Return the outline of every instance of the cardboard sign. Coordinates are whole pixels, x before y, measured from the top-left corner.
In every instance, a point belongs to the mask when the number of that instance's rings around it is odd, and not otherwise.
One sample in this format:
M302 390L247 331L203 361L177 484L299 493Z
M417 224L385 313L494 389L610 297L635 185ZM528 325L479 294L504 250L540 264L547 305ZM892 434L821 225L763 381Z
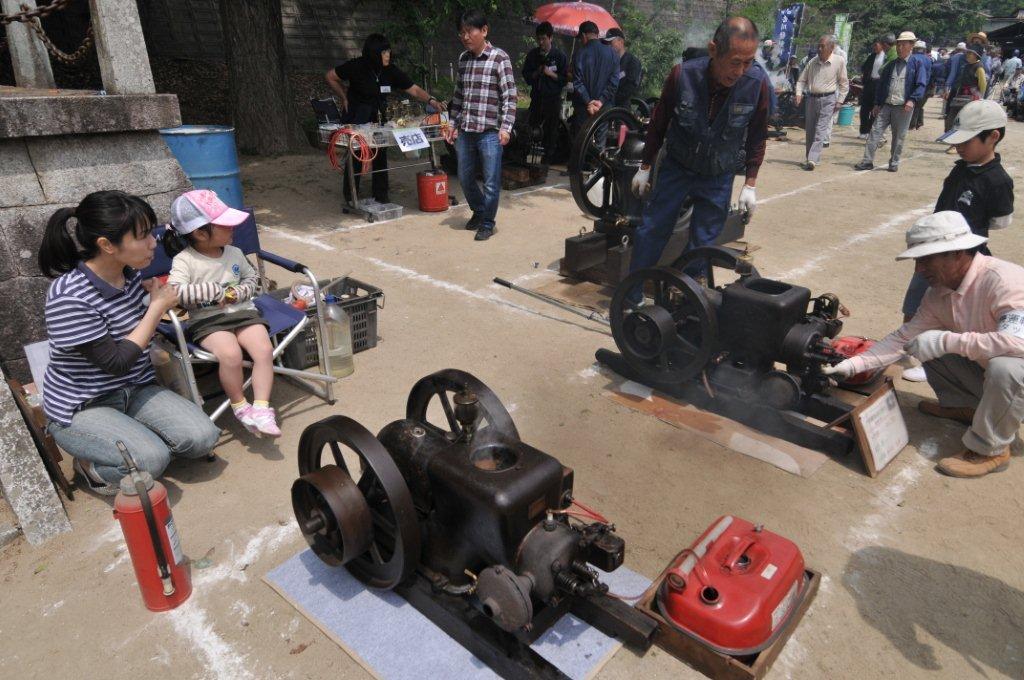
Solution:
M870 476L875 477L898 455L909 442L909 434L891 381L887 380L885 384L871 395L866 401L856 407L851 414L858 445Z
M419 128L409 128L407 129L397 129L393 131L396 142L402 152L407 152L419 149L427 148L429 144L423 131Z

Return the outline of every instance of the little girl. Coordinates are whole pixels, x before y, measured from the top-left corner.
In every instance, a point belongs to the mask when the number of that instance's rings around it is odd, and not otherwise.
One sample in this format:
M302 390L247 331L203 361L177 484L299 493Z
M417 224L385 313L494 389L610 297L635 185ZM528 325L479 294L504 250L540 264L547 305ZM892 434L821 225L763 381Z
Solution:
M171 226L164 236L164 248L174 261L167 283L177 287L180 305L189 311L189 332L191 340L216 356L219 362L219 378L236 417L251 432L277 438L281 433L269 401L273 380L272 347L265 322L251 300L258 288L257 274L242 252L232 245L233 229L248 218L247 213L228 207L210 190L192 190L176 198L171 207ZM243 393L243 349L252 360L252 381L254 400L250 406Z

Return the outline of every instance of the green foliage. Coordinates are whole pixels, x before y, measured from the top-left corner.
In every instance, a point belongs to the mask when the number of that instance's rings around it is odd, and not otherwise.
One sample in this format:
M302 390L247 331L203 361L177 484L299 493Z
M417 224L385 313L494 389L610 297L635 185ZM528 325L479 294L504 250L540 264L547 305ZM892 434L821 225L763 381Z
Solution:
M500 15L524 16L530 12L533 4L527 0L417 0L387 3L387 10L381 14L381 29L395 45L396 53L401 55L403 67L417 83L432 84L435 61L433 46L440 41L456 41L454 22L460 12L470 9L480 9L490 18ZM361 0L365 4L380 11L382 3L378 0Z
M644 81L640 96L659 96L663 84L674 63L680 58L684 47L684 37L667 22L660 20L663 14L673 9L676 3L671 0L652 0L644 10L640 9L636 0L626 0L616 6L614 14L627 38L628 49L639 58L645 70ZM697 45L704 45L709 37L705 35L686 38Z

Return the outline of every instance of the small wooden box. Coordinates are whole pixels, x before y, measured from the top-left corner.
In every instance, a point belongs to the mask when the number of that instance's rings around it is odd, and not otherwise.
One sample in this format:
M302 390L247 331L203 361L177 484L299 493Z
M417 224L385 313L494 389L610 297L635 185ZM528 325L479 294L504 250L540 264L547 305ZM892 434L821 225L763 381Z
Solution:
M772 644L756 654L742 657L734 657L714 650L678 630L666 621L657 608L655 597L667 573L676 560L673 560L650 586L635 606L640 611L654 619L659 624L654 639L655 644L673 656L715 680L760 680L768 671L808 609L818 590L821 578L820 573L809 569L805 570L807 580L804 597L791 616L786 628Z

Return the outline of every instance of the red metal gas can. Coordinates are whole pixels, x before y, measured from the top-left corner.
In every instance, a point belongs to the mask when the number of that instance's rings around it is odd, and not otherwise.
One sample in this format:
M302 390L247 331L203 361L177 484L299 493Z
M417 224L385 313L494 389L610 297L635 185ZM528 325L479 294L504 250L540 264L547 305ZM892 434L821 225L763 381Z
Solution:
M152 508L158 535L166 557L174 590L172 594L165 594L165 588L160 576L156 553L140 498L129 477L124 478L114 504L114 517L120 522L145 606L152 611L165 611L175 608L191 596L192 588L189 567L182 551L178 534L169 506L166 488L146 473L142 473Z
M874 341L860 336L845 336L834 339L831 343L832 349L839 354L847 358L855 356L865 351L874 345ZM880 368L874 370L862 372L851 377L843 382L844 385L862 385L870 382L875 379L880 372L885 369Z
M804 597L807 585L802 554L791 541L740 518L724 515L714 522L689 549L684 550L674 561L658 591L657 606L668 621L683 632L722 653L738 656L756 653L771 644L785 629L790 617Z
M449 206L448 191L448 175L442 171L428 171L417 173L417 186L419 206L420 211L429 212L440 212L448 210Z

